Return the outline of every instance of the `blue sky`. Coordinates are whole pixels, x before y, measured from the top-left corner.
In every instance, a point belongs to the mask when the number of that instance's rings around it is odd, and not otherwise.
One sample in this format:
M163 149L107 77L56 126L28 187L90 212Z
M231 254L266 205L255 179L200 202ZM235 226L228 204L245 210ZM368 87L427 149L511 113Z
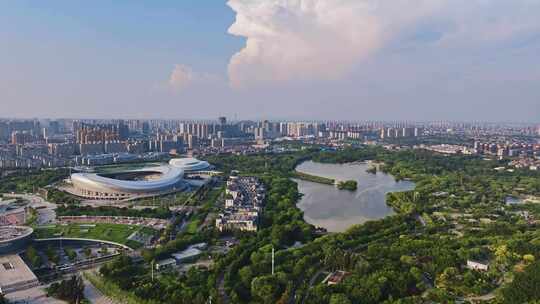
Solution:
M129 1L0 1L0 117L86 117L211 118L221 115L256 118L383 120L389 119L424 120L540 121L540 1L470 0L232 0L228 2L211 0L153 1L134 0Z

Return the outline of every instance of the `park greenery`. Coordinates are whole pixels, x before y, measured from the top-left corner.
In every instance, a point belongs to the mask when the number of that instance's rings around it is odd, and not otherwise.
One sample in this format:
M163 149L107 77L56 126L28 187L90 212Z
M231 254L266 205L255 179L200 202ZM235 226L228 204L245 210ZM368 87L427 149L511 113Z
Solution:
M469 302L480 296L492 303L533 303L540 300L538 291L540 247L540 208L538 204L506 204L506 197L540 196L540 173L526 170L494 170L506 164L507 160L487 160L473 156L456 155L446 156L423 150L388 151L381 147L346 148L335 151L324 151L311 147L290 152L272 154L207 156L207 160L227 174L237 170L239 174L258 176L268 189L257 233L219 233L211 225L202 225L218 208L215 203L223 189L203 189L202 199L194 201L199 211L189 216L186 228L170 238L165 238L157 248L142 250L143 261L139 263L123 255L101 269L101 276L92 277L99 286L134 303L207 303L210 297L218 301L226 299L231 303L308 303L316 304L337 303L450 303L458 301ZM397 180L412 180L416 185L413 191L389 193L386 202L396 213L383 219L350 227L346 232L321 235L314 227L304 221L303 213L296 205L301 196L292 178L296 177L295 167L303 161L310 159L317 162L342 163L372 160L380 164L379 170L392 175ZM152 278L149 265L195 243L206 242L215 246L223 236L233 236L240 242L227 253L212 253L213 266L207 269L191 268L187 273L164 272ZM98 231L81 231L80 225L36 229L37 236L58 234L96 237L121 242L134 230L122 228L121 234L111 227L104 227ZM341 283L334 285L323 284L321 279L337 269L348 273ZM467 268L467 261L480 261L489 268L484 271ZM29 248L25 256L36 267L41 263L39 256ZM275 251L275 275L270 272L272 247ZM174 229L168 228L166 235L173 234Z
M9 193L14 192L21 193L34 192L41 188L62 180L69 175L68 169L44 170L34 170L30 171L24 170L13 173L0 179L0 193Z
M40 256L35 248L31 246L30 246L26 249L25 256L26 260L28 261L33 268L37 268L41 266L43 263L41 256Z
M130 235L138 231L147 234L154 234L157 232L150 228L144 227L140 227L133 225L96 223L98 224L78 224L58 225L42 226L34 228L35 237L39 239L56 237L77 238L82 238L109 241L126 245L132 248L140 248L143 244L127 239Z
M83 303L84 299L84 293L83 295L84 287L83 279L79 276L72 275L71 278L56 282L50 285L47 289L47 295L57 298L66 302L70 304L76 304Z
M172 214L170 210L164 207L152 208L136 209L124 207L120 208L119 207L105 206L94 207L77 205L59 205L56 210L57 216L80 216L84 215L91 216L112 216L135 217L155 218L166 219L170 218Z
M502 292L504 303L526 303L540 299L540 288L539 284L540 280L540 261L536 261L526 267L523 271L517 272L513 280L509 285L502 289Z
M220 235L209 226L196 234L181 233L176 239L145 255L146 263L134 267L130 260L119 261L102 273L105 279L126 291L158 302L177 303L205 303L209 297L220 299L227 298L232 303L446 303L483 296L495 303L511 303L512 279L519 282L536 278L535 261L540 256L540 233L536 228L536 218L540 217L540 208L534 204L506 205L505 196L540 195L540 174L517 170L512 172L494 170L505 162L468 156L445 156L422 150L388 151L378 146L320 152L313 149L277 154L212 156L207 159L227 174L235 169L241 174L259 176L267 186L268 193L258 233L235 233L240 242L229 253L214 255L215 265L209 270L195 270L174 281L175 275L166 273L151 281L147 264L152 260L166 257L168 253L201 241L215 243ZM381 164L380 169L400 180L405 179L415 181L415 190L388 194L387 203L395 209L396 215L354 226L345 232L320 236L313 226L304 222L302 213L296 206L299 196L296 183L290 179L297 164L308 159L329 163L340 163L373 160ZM339 285L329 285L320 283L326 275L336 269L349 273ZM488 271L468 270L466 261L484 261L488 266ZM539 299L535 289L520 289L520 298L529 301ZM276 249L276 274L271 274L271 247ZM182 300L187 294L190 300ZM294 243L303 245L291 247Z
M54 188L51 188L47 189L47 195L46 199L51 202L60 205L79 205L81 201L80 200L80 199L72 195Z

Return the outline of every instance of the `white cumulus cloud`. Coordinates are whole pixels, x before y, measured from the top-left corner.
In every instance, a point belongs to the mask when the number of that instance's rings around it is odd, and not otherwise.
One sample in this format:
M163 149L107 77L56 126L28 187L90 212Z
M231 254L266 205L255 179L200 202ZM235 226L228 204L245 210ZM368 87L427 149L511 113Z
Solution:
M229 0L228 4L236 13L236 20L229 30L230 34L247 38L245 47L231 58L229 65L229 79L232 87L241 87L268 82L281 82L298 79L333 79L341 76L383 45L399 27L407 26L411 22L439 7L441 0L381 0L377 1L371 0Z
M540 28L539 8L540 1L534 0L328 0L229 0L227 4L236 14L236 19L229 29L229 34L246 38L245 47L231 57L228 70L230 86L238 88L270 83L282 83L299 80L323 80L341 78L373 54L385 47L398 48L416 43L428 43L438 48L462 49L468 51L470 47L491 47L521 39L535 38Z
M171 88L178 89L183 89L191 85L198 77L194 72L191 67L181 64L176 64L173 70L170 75L168 83Z
M171 72L166 86L176 91L181 91L192 87L208 85L212 85L217 86L223 81L216 75L208 73L198 72L194 70L190 66L183 64L176 64Z

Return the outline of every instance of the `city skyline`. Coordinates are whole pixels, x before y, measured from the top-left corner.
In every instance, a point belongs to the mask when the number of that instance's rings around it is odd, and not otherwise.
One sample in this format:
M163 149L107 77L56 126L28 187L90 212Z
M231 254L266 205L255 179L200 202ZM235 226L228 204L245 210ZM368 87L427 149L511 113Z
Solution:
M138 0L113 1L51 0L0 1L0 304L97 303L268 304L540 303L540 15L540 0Z
M62 1L51 3L20 2L0 4L0 25L5 29L0 35L4 47L0 51L0 99L3 105L0 117L33 118L34 117L176 119L193 117L211 119L220 115L250 119L371 121L375 120L528 122L537 123L540 116L539 93L536 88L540 75L537 54L540 49L540 22L535 13L540 4L525 0L508 3L504 1L418 1L413 7L409 1L266 1L231 0L211 2L194 1L150 3L143 1L111 4Z

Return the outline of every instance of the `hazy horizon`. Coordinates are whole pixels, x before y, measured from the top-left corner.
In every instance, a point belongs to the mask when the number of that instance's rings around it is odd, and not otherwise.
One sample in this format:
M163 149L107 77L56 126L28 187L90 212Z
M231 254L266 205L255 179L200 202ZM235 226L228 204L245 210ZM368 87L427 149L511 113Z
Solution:
M52 2L17 1L0 4L0 83L1 117L38 118L211 119L222 115L232 119L391 121L521 122L538 123L540 115L540 15L540 2L492 0L485 1L445 0L286 0L174 1L151 2L142 0L117 3L73 1L64 0Z

